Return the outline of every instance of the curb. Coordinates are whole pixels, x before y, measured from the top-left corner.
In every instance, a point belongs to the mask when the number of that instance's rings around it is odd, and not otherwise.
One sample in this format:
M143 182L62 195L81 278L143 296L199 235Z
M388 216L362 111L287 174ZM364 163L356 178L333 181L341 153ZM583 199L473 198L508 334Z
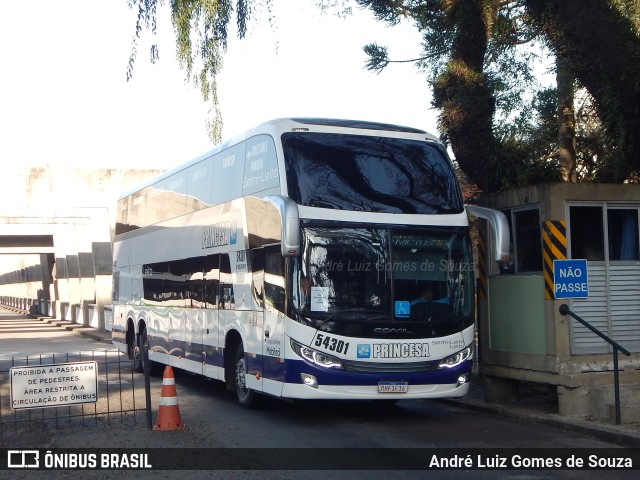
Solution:
M4 305L2 305L2 308L34 319L48 324L55 327L62 328L68 331L72 331L92 340L109 344L112 344L111 332L101 331L94 328L75 323L65 320L61 320L51 317L31 314L27 311Z
M603 424L596 424L585 420L553 414L537 412L513 405L489 404L482 400L466 397L455 399L441 399L440 401L453 405L514 420L523 423L540 424L575 433L587 435L603 441L630 448L640 448L640 430L634 427Z
M95 331L90 326L91 330L76 330L76 332L85 337L93 340L109 344L112 344L111 335L106 336Z

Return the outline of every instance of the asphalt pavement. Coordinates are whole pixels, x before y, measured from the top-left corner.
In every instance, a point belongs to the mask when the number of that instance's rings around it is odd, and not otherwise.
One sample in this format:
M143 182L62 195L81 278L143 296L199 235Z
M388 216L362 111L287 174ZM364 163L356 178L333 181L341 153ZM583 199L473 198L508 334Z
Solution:
M445 402L450 402L463 407L511 419L516 421L542 424L590 436L622 447L635 448L640 448L640 424L632 424L618 425L580 417L562 416L558 414L554 399L548 392L532 390L521 392L521 401L517 403L503 404L490 403L485 400L483 383L481 377L472 383L469 394L462 398L439 400ZM70 330L91 340L111 344L111 332L103 331L90 327L86 327L67 321L59 320L48 317L34 316L25 311L5 306L1 307L7 310L39 320L49 325Z

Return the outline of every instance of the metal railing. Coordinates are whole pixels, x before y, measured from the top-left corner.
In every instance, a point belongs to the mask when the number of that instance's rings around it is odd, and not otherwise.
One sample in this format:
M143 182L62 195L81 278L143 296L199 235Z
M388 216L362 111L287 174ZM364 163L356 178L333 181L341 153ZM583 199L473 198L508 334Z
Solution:
M559 313L563 315L568 315L572 317L608 343L613 347L614 386L615 404L615 417L616 425L620 425L621 422L620 407L619 374L618 351L623 352L626 356L630 356L630 352L606 335L573 312L569 308L567 304L562 304L559 308Z
M6 434L38 431L52 427L57 429L96 426L103 422L109 423L113 421L137 423L145 413L149 427L150 409L149 379L135 373L130 359L115 349L85 352L26 356L0 360L0 437ZM92 403L13 410L11 403L10 381L9 374L12 367L33 366L41 366L62 363L82 362L88 360L96 362L98 373L97 378L98 400Z

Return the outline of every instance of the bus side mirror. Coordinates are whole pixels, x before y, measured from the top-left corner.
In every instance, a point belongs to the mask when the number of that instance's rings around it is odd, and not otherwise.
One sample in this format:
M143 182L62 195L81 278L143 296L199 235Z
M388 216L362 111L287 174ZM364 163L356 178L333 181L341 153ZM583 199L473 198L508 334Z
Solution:
M493 235L494 259L499 262L505 262L509 260L510 243L509 228L508 222L505 215L501 211L479 206L472 205L466 206L467 214L487 220L489 222Z
M301 241L300 234L300 224L298 206L292 199L278 195L264 196L264 200L272 204L279 213L281 224L281 252L284 257L294 257L300 254L300 245Z

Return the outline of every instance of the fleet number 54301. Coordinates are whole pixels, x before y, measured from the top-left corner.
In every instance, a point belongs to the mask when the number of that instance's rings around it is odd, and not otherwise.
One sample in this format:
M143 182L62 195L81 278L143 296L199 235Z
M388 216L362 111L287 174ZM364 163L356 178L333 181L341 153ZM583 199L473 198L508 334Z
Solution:
M323 347L328 350L339 353L343 354L347 354L349 347L349 342L345 342L339 339L322 333L318 333L315 340L315 346L319 347Z

